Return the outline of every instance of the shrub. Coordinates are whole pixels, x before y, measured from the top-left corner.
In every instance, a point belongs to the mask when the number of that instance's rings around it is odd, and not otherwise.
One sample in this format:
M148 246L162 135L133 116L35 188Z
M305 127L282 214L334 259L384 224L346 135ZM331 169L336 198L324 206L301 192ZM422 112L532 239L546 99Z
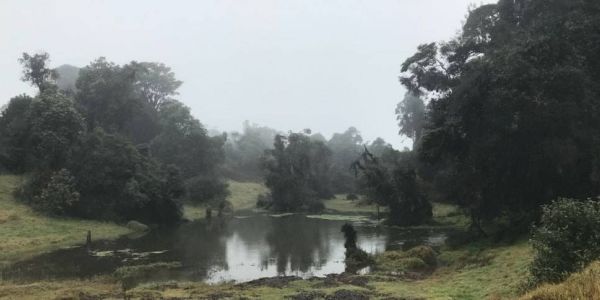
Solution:
M580 201L569 199L560 199L542 207L543 212L540 224L534 227L531 240L535 252L535 256L530 268L532 279L531 285L536 285L542 282L558 282L567 278L569 274L579 271L592 261L600 258L600 203L592 200Z
M396 272L415 271L425 271L434 269L437 264L437 254L430 246L418 246L405 251L387 251L381 254L376 257L377 268L384 271Z
M272 204L272 199L270 195L271 194L259 194L257 197L256 207L259 208L269 209Z
M209 204L217 206L224 201L229 195L228 184L219 178L212 176L197 176L190 179L186 182L187 197L188 201L198 204Z
M35 183L31 185L33 195L32 204L36 209L48 214L55 215L66 215L79 201L80 195L75 186L75 180L69 171L65 169L61 169L50 176L48 180L44 181L41 177L36 181L29 181Z

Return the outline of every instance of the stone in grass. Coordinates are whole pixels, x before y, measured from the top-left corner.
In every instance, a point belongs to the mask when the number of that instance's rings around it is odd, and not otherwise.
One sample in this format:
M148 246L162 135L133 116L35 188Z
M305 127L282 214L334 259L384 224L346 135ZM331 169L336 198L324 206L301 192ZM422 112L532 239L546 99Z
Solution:
M130 220L126 225L127 228L134 231L148 231L149 229L150 228L146 225L140 222L134 220Z

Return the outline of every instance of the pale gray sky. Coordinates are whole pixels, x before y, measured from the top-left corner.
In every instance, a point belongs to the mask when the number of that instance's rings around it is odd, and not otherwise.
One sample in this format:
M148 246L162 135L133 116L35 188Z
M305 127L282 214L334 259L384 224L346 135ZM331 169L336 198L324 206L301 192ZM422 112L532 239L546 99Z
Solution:
M394 109L405 92L397 80L401 63L422 43L449 39L457 33L471 3L482 4L481 0L270 0L134 1L112 0L106 1L74 0L49 1L37 0L0 0L0 106L12 97L23 92L32 93L32 89L20 80L21 68L17 61L22 52L47 51L51 56L53 67L66 63L82 67L101 55L121 65L130 61L159 61L171 66L183 84L178 98L192 108L193 114L208 127L227 131L239 130L244 120L286 131L310 128L327 136L353 126L358 127L367 141L379 136L398 147L411 143L398 135Z

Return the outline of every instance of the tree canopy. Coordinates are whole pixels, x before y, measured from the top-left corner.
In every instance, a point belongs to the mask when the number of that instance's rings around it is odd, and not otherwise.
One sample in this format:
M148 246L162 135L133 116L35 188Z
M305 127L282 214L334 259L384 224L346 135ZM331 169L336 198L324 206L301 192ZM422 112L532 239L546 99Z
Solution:
M597 195L600 191L599 172L600 100L600 61L597 54L600 49L600 20L597 15L600 5L597 1L545 0L501 0L496 4L483 5L471 11L459 36L447 42L419 45L418 52L403 63L401 82L412 94L430 99L425 114L425 123L421 144L418 150L420 159L437 169L437 182L441 183L451 179L453 184L437 184L450 201L460 204L471 211L474 223L510 212L510 218L517 223L538 215L540 205L559 196L581 198Z

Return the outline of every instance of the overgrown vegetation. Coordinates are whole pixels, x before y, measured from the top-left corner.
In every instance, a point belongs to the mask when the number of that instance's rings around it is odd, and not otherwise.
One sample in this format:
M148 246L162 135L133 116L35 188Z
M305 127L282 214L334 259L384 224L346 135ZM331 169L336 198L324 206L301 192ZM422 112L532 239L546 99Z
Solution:
M531 267L532 280L530 284L534 285L545 282L554 283L559 282L567 278L570 274L581 270L593 261L600 259L600 202L595 200L579 201L571 199L560 199L543 207L543 214L539 225L535 227L531 240L535 253L535 257Z
M131 232L126 227L108 223L76 219L49 217L41 214L16 200L13 195L14 191L18 188L22 181L22 177L11 175L0 175L0 235L2 239L0 246L0 267L19 260L23 260L42 253L64 247L85 243L87 231L91 229L93 240L115 238Z
M292 133L288 136L276 135L274 143L274 149L266 151L262 162L266 172L265 179L265 185L271 190L266 199L261 201L263 206L272 210L282 212L309 211L321 211L324 207L322 200L333 197L331 189L329 173L331 152L323 142L311 140L307 133Z
M0 163L10 171L27 174L28 178L19 195L24 202L44 213L67 216L123 221L134 219L145 222L162 224L178 222L181 217L180 199L186 198L190 201L216 203L223 202L227 194L227 187L218 175L217 168L223 161L223 137L209 137L200 122L191 116L189 108L172 98L181 84L168 67L158 63L134 62L121 67L102 58L79 70L74 83L61 82L61 86L71 88L64 90L54 84L60 73L48 67L49 54L31 55L25 53L20 60L24 67L23 79L38 88L38 94L34 98L25 95L14 97L0 114Z
M569 197L583 199L597 196L600 192L597 138L600 134L598 74L600 63L596 54L600 48L597 32L600 27L598 1L540 0L515 1L501 0L496 3L479 6L470 12L459 36L447 42L420 45L416 54L405 61L402 66L401 83L414 95L430 99L426 107L423 133L416 149L428 172L422 173L446 200L467 208L470 212L474 229L481 230L481 222L507 216L513 228L525 229L539 216L540 206L558 197ZM407 124L402 117L401 124Z

